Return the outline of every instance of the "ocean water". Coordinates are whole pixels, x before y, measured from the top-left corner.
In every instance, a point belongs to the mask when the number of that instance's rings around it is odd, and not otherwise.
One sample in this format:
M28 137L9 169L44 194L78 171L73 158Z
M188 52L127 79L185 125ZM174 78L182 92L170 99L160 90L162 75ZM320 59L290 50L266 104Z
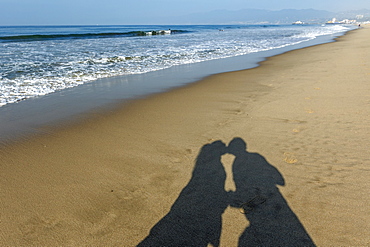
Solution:
M102 78L122 75L141 74L172 67L178 65L188 64L217 59L255 53L290 46L315 39L324 35L339 34L354 28L350 26L332 25L242 25L218 26L210 25L166 26L151 26L22 26L0 27L0 106L18 102L22 100L77 86ZM171 29L171 34L159 35L145 35L150 31L167 30Z

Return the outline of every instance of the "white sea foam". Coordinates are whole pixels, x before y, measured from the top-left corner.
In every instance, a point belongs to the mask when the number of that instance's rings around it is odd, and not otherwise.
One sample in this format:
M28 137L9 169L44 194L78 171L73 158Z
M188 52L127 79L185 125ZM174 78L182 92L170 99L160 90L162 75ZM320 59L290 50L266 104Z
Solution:
M346 31L349 27L333 25L329 26L295 26L232 26L221 32L214 26L184 26L180 29L188 29L192 31L174 35L143 37L139 36L79 39L54 39L8 42L0 43L0 102L0 106L6 104L76 86L100 78L129 74L138 74L168 68L172 66L241 55L273 49L291 45L310 40L319 36L338 33Z

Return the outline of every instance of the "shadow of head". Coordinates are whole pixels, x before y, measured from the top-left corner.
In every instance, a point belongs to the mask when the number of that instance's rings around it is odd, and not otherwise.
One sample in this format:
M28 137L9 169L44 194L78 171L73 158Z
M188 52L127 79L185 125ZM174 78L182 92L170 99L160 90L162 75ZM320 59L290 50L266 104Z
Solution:
M227 152L226 144L221 141L215 141L215 142L208 144L204 145L199 153L197 160L199 163L199 161L208 162L218 159Z
M247 146L246 142L241 138L237 137L230 142L227 148L227 152L231 154L235 155L246 152Z

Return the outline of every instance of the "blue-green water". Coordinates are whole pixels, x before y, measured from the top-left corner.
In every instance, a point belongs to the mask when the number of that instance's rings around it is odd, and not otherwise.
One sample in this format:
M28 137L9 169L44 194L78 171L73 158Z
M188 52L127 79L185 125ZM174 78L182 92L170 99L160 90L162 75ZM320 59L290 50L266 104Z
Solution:
M342 33L352 28L350 27L335 25L324 26L318 25L267 25L195 26L190 26L36 26L14 27L0 27L0 106L88 83L97 79L122 75L141 74L185 64L191 64L221 58L232 57L290 46L311 40L321 36ZM170 30L172 34L160 35L145 35L148 31Z

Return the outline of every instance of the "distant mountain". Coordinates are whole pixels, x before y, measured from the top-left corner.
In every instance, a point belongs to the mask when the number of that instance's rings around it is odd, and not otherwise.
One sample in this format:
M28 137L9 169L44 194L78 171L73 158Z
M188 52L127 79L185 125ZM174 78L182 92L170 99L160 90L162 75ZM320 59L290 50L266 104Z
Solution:
M257 24L261 23L276 24L289 24L299 20L308 23L323 23L334 18L341 18L354 19L359 15L363 15L365 18L370 16L370 10L347 11L349 12L336 13L327 11L311 9L303 9L299 10L295 9L287 9L276 11L257 9L245 9L236 11L224 10L218 10L207 12L197 13L181 16L163 18L159 16L157 22L161 23L184 24Z

